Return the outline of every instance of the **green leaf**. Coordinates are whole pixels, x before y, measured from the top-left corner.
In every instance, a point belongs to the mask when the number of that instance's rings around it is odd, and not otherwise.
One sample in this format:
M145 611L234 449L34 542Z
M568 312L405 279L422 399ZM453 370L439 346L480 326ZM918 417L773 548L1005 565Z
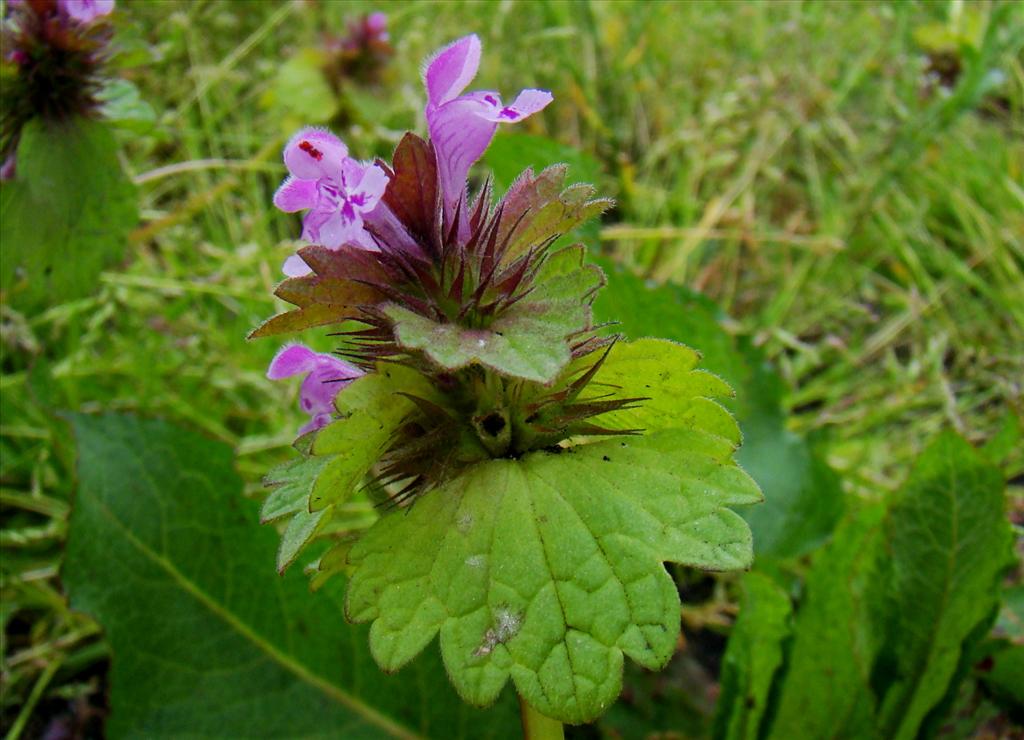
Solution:
M733 395L731 388L718 377L696 367L700 354L687 347L664 339L642 339L632 342L619 342L611 350L592 381L595 390L606 392L613 389L618 396L647 399L633 407L599 416L601 425L610 429L640 429L648 431L676 428L701 428L739 446L740 431L732 415L711 398Z
M329 458L319 457L303 457L288 462L273 469L264 477L264 485L272 489L270 493L264 501L260 514L261 522L266 523L291 515L308 508L308 498L313 485Z
M121 78L117 78L108 82L98 95L101 104L101 112L104 118L119 127L138 133L146 133L152 130L156 123L157 116L152 106L142 98L138 89L131 81Z
M533 292L504 311L487 328L475 329L452 323L436 322L395 304L386 304L383 311L393 324L396 338L401 347L421 351L442 368L455 370L479 363L505 375L545 383L553 381L572 358L568 337L590 326L589 298L603 283L603 275L599 268L584 263L585 251L577 247L570 247L551 255L538 276Z
M722 404L735 411L745 441L736 459L757 480L765 494L765 504L742 512L753 530L758 556L795 557L812 551L830 535L843 513L844 498L839 479L818 451L814 440L807 440L787 430L782 405L784 389L781 379L766 363L760 353L733 337L723 328L721 311L708 298L674 285L647 286L642 279L612 265L608 265L609 283L598 295L594 304L594 323L617 322L614 328L632 338L655 335L684 343L699 350L702 368L723 378L737 391L735 399L724 399Z
M1011 560L1011 529L1005 514L1002 474L959 436L946 432L930 445L918 461L908 482L892 505L888 521L888 546L892 563L891 597L893 622L886 651L895 673L882 702L879 725L885 737L914 738L923 720L947 692L961 656L963 642L985 622L991 620L997 607L999 579Z
M338 106L338 100L328 83L323 70L325 60L323 52L316 49L308 48L300 50L278 67L277 74L260 98L261 105L274 111L278 117L284 117L301 125L324 123L332 117Z
M337 578L314 595L299 572L280 577L273 572L274 533L256 523L256 504L245 499L227 446L161 422L114 416L99 417L73 417L79 448L79 489L73 515L63 577L73 608L89 612L104 625L113 651L110 698L112 709L105 730L109 737L204 737L333 738L518 736L516 709L510 696L488 714L466 707L438 677L442 668L435 655L424 656L403 679L381 675L367 653L365 630L349 627L340 618L342 582Z
M756 740L761 722L767 708L769 694L775 675L783 661L783 642L790 634L789 622L791 606L788 594L767 576L755 571L745 575L743 579L743 593L739 615L732 630L722 665L720 680L721 691L716 711L713 736L719 740Z
M815 557L806 585L806 596L797 614L792 631L794 637L776 716L771 728L771 737L781 740L797 737L830 738L874 737L874 697L870 688L871 671L881 643L881 623L877 616L885 585L881 563L882 553L884 506L868 506L847 518L836 532L833 541Z
M278 570L283 573L312 541L332 522L336 509L354 495L399 428L417 407L406 393L429 401L436 400L436 392L423 376L403 366L384 364L353 382L334 400L340 418L312 435L310 457L303 457L274 469L265 478L265 484L274 488L264 503L260 518L265 522L290 517L283 532L277 560Z
M24 126L17 152L17 178L0 186L0 241L4 257L0 262L0 286L6 299L25 312L89 294L96 289L100 272L124 257L128 235L138 222L136 188L121 170L114 138L104 123L80 118L61 124L45 123L36 119Z
M354 381L336 397L335 404L340 418L317 433L312 449L313 454L319 456L328 455L332 458L320 473L309 499L309 511L314 512L347 499L377 461L402 423L418 407L405 393L428 400L437 400L437 393L422 375L402 366L380 365L377 370Z
M1022 461L1020 459L1023 455L1021 443L1024 436L1024 420L1010 408L1005 414L999 429L986 443L979 451L994 465L1001 466L1005 463L1009 466L1013 465L1015 454L1017 457L1017 466L1021 466Z
M417 500L410 509L386 514L353 546L349 560L355 567L346 602L346 615L356 622L372 621L370 644L373 655L385 670L397 670L439 635L442 654L451 680L465 700L482 706L492 702L510 677L523 698L543 713L566 722L587 722L602 713L620 691L624 654L651 670L664 666L674 650L679 630L679 594L661 562L670 561L718 571L746 567L751 559L751 535L742 519L726 507L760 501L758 487L731 464L732 443L702 431L683 429L577 446L560 452L535 452L517 460L496 460L481 464Z

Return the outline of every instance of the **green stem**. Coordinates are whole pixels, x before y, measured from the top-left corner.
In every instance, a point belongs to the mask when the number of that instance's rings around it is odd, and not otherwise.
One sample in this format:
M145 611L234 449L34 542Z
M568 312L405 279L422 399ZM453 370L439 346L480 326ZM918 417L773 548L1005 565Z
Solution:
M524 740L564 740L563 727L562 723L538 712L524 700L520 697L520 703Z

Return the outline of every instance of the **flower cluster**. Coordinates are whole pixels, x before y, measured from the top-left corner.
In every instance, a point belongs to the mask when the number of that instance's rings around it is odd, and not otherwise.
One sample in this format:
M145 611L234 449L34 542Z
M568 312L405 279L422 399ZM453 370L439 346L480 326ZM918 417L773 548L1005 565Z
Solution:
M364 84L378 82L382 71L394 52L391 46L386 14L380 12L374 12L360 17L348 24L347 35L328 37L325 42L328 60L325 70L328 80L336 92L340 91L346 80L355 80Z
M415 400L417 411L391 440L375 473L383 484L402 480L408 492L424 491L461 464L490 457L515 456L577 435L612 433L591 422L593 417L637 400L579 399L600 360L578 365L612 340L594 334L589 303L604 281L600 270L585 263L582 246L554 248L556 239L609 205L584 184L563 188L565 167L554 166L538 174L526 170L498 203L493 203L488 183L471 199L467 181L470 168L485 153L500 123L516 123L542 110L553 100L550 91L525 89L506 105L497 91L465 91L479 70L481 41L472 34L440 50L424 67L429 142L407 133L390 162L357 162L340 139L320 129L302 129L286 145L283 157L290 174L273 198L276 206L287 212L305 211L301 237L309 243L284 263L286 278L275 293L297 307L264 323L252 336L287 333L318 326L335 326L346 343L336 352L345 362L294 344L277 356L268 375L274 379L307 372L300 401L312 419L301 432L320 430L332 420L330 404L358 373L375 374L385 365L410 367L430 390L400 389Z
M0 155L3 161L0 177L10 179L14 173L15 152L21 130L28 120L38 116L50 120L64 120L76 115L91 115L98 107L99 73L106 58L106 46L110 36L109 29L101 20L114 9L114 0L9 0L2 23L4 95L2 123L0 127Z

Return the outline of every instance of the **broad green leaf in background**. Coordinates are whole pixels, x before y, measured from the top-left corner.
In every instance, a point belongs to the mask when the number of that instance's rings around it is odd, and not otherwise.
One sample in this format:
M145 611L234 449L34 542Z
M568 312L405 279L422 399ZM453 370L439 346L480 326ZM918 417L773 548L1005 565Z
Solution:
M443 670L436 655L426 655L400 677L386 677L366 653L366 631L346 625L341 616L343 579L335 579L314 595L298 571L279 577L274 570L275 533L257 523L256 504L245 499L227 446L161 422L118 416L75 416L74 425L79 447L79 489L72 517L64 579L73 607L94 615L105 628L112 648L110 737L266 737L270 738L517 737L518 715L510 696L487 714L465 706L439 677Z
M995 616L999 598L998 579L1010 561L1010 526L1005 516L1002 475L961 437L945 432L924 451L908 480L889 505L873 504L849 517L837 531L833 542L815 558L793 629L794 637L770 736L782 739L796 736L912 738L933 733L952 704L972 662L981 657L977 649Z
M105 124L87 119L76 119L58 124L35 119L24 127L17 151L17 178L0 186L0 288L5 299L24 312L38 311L58 301L65 301L88 294L95 289L101 271L125 256L128 235L138 222L136 189L120 167L115 139Z
M806 594L793 624L793 640L771 736L782 740L796 737L821 738L856 738L873 736L875 701L870 688L871 670L881 642L880 625L873 615L882 599L885 580L881 558L884 506L867 506L848 517L836 532L833 541L815 557L805 588Z
M765 504L742 511L754 533L756 555L763 557L795 557L811 551L829 536L842 514L844 502L839 480L811 442L786 429L782 402L784 391L782 381L755 349L738 342L723 327L721 313L710 299L674 285L651 285L618 267L603 262L610 277L608 285L599 293L594 304L594 322L617 322L613 329L633 339L646 336L665 337L699 349L704 370L721 375L736 391L736 399L724 403L735 412L745 441L737 456L738 462L757 480L765 494Z
M1011 561L1011 529L1005 514L1002 474L960 437L952 433L945 433L932 443L918 461L909 480L892 505L886 525L892 572L890 595L893 608L886 654L895 672L882 702L879 727L886 738L913 738L931 710L942 700L956 671L966 639L985 631L993 618L998 605L1000 577Z
M274 111L284 122L283 131L290 133L298 126L326 123L338 108L338 100L327 81L323 69L326 60L324 52L314 48L306 48L299 51L280 65L277 74L260 98L261 105Z
M119 127L138 133L146 133L152 130L156 123L156 113L152 106L142 98L138 89L131 81L122 78L118 78L108 82L97 95L101 103L101 112L104 119Z
M722 665L720 680L721 691L716 710L713 733L717 740L756 740L762 718L766 710L773 679L783 660L783 642L791 632L789 622L791 607L789 595L769 577L756 571L744 575L739 615L733 627Z
M750 533L742 519L727 507L758 502L762 496L754 483L731 464L732 442L696 429L676 429L648 435L581 445L559 452L535 452L519 459L486 462L417 500L410 510L385 514L352 549L349 560L355 567L346 603L349 619L372 622L370 648L383 669L395 671L419 653L438 634L447 671L460 694L473 704L490 704L511 676L520 695L542 713L573 724L594 719L614 701L620 691L624 654L650 670L663 667L674 651L679 629L679 597L663 560L720 570L746 567L751 559Z

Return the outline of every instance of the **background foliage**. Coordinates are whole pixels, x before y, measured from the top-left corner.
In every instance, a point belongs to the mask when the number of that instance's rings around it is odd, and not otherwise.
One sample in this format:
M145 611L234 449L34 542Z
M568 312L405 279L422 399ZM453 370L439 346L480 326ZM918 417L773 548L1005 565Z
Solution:
M243 340L261 319L283 308L270 296L296 223L268 205L283 172L278 155L286 136L300 123L330 123L361 156L388 155L405 128L422 128L419 63L437 45L470 31L481 34L487 51L480 82L507 92L531 83L554 90L556 104L495 142L486 162L503 187L521 166L567 160L572 179L592 180L619 205L584 235L613 278L597 309L632 336L661 335L701 348L706 364L739 390L733 406L747 439L740 461L766 491L767 504L747 514L755 533L756 571L738 580L673 570L684 601L681 649L664 674L627 670L625 695L595 727L576 730L581 736L642 737L660 731L746 737L806 715L806 690L793 676L813 676L823 658L802 646L854 613L828 573L848 572L858 595L878 580L894 584L859 624L881 625L849 639L866 661L827 660L851 675L850 718L894 736L925 729L955 736L1007 732L1020 685L1023 601L1019 565L1005 577L993 513L1002 481L1008 482L1011 521L1024 518L1020 425L1024 330L1024 11L1014 3L582 3L540 2L388 4L395 55L378 84L345 86L339 98L318 74L323 33L342 33L345 19L376 8L368 3L182 1L122 3L116 16L120 72L155 110L151 116L128 92L110 103L121 107L120 160L138 190L140 225L131 232L127 254L103 251L62 290L33 305L4 287L0 443L3 728L30 738L53 729L96 733L106 717L108 686L118 691L117 656L125 632L106 608L112 594L99 579L123 545L100 516L91 535L111 545L61 569L75 472L75 444L55 410L136 412L188 426L221 443L203 459L210 481L195 487L196 505L177 510L128 509L125 520L169 527L171 549L200 541L198 574L232 562L216 555L236 519L223 506L256 511L232 491L261 500L260 476L286 454L299 415L291 395L262 377L276 344ZM934 619L936 642L893 643L894 603L926 603L937 580L915 581L936 557L912 546L926 537L913 528L943 508L918 511L919 501L944 500L941 467L962 460L983 535L965 570L988 578L949 586L977 597ZM133 455L163 456L139 447L135 422L78 419L83 460L74 526L98 516L106 475L134 481ZM241 564L238 579L272 577L257 588L294 590L296 615L321 611L332 595L300 596L301 572L275 581L272 545L263 567ZM111 193L112 224L134 228L126 184L112 177L96 181ZM888 680L891 675L968 677L960 689ZM878 575L869 541L894 553L891 575ZM430 733L430 717L407 708L401 726ZM312 675L343 685L307 644ZM262 637L275 645L290 640L281 621ZM270 529L249 528L253 549L274 539ZM352 518L373 519L370 502L352 501ZM956 430L982 454L945 434L923 454L942 429ZM167 494L141 486L127 491L142 501ZM4 260L12 213L4 187ZM185 604L175 621L199 630ZM65 267L88 244L69 243ZM158 423L156 439L181 435ZM366 682L385 682L367 666ZM69 607L64 589L80 587Z

